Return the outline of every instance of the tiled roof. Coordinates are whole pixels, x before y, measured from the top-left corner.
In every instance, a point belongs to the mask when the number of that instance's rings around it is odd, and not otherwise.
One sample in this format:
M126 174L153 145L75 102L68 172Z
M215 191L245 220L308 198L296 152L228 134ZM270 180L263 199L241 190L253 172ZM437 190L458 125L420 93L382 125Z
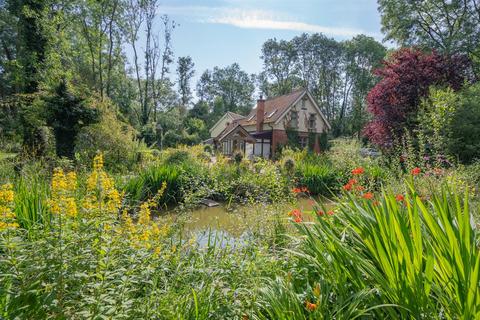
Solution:
M233 120L239 120L245 118L245 116L232 112L228 111L227 114L231 116Z
M305 93L305 89L301 88L294 91L288 94L280 96L275 97L265 100L265 110L264 123L269 123L276 122L291 105ZM250 114L239 121L240 124L244 126L247 125L256 125L256 108L251 110Z

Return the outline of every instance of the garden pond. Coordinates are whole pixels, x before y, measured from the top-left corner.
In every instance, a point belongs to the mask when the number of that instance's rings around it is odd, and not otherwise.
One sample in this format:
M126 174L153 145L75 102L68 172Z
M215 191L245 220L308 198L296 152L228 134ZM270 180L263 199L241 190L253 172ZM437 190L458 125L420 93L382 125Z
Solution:
M278 204L260 204L240 206L228 206L224 204L214 207L201 206L184 214L172 212L160 217L161 220L165 220L169 222L178 222L182 224L184 232L183 233L186 237L195 239L200 246L206 246L214 241L222 246L230 245L232 246L241 245L250 238L256 232L260 232L265 228L271 227L278 216L286 221L288 217L288 212L294 209L298 209L304 213L303 217L305 221L312 221L314 217L313 211L315 202L309 198L299 198L295 202ZM333 206L333 202L326 199L317 199L316 202L319 206L323 206L328 210ZM266 224L265 221L270 222Z

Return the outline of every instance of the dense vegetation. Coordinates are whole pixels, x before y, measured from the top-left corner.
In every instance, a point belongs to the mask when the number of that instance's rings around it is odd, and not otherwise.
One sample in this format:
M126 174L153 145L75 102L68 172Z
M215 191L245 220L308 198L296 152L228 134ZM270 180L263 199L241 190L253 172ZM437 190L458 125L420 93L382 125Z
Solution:
M289 40L266 39L260 53L264 69L250 76L236 63L203 71L193 93L194 62L191 57L175 57L172 47L178 25L167 16L157 16L159 0L58 1L50 0L0 0L0 318L10 319L369 319L480 319L480 91L479 78L480 3L476 0L461 1L431 0L426 1L378 0L384 35L400 47L389 50L372 38L362 34L342 42L320 34L301 34ZM210 135L208 130L227 110L244 114L252 108L256 88L269 97L286 93L299 86L308 88L332 126L332 131L322 135L322 154L300 149L298 141L292 141L271 159L244 159L240 152L229 158L199 143ZM216 200L230 210L241 207L253 221L242 236L224 240L225 234L209 229L206 243L185 229L192 212L205 199Z

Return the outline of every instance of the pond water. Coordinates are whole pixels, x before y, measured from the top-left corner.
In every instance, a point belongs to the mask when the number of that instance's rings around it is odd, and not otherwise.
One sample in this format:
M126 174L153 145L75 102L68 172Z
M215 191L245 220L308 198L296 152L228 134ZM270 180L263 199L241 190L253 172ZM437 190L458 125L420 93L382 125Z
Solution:
M168 214L164 218L179 222L183 224L184 235L188 238L194 238L200 246L205 246L214 241L222 246L241 244L251 237L253 233L269 227L269 220L272 221L277 216L287 218L287 213L294 209L299 209L303 212L308 212L303 215L305 221L313 220L313 214L307 213L313 210L314 203L311 199L305 198L301 198L292 203L274 204L266 205L260 204L253 206L238 206L234 208L229 208L225 205L214 207L201 206L185 214ZM317 203L328 207L332 207L332 202L324 199L318 199Z

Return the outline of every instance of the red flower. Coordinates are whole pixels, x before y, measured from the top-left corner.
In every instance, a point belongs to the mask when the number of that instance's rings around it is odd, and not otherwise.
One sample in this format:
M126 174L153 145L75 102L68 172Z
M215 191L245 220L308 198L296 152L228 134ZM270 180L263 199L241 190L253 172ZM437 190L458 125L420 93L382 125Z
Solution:
M352 184L348 183L347 184L343 186L343 190L348 191L350 191L352 188Z
M397 194L396 197L395 197L398 202L400 202L404 201L404 196L400 194Z
M360 167L353 169L352 172L353 175L360 175L364 173L364 169L361 167Z
M411 174L415 176L419 175L421 173L421 169L417 167L416 167L411 170Z
M305 193L309 193L309 191L307 187L303 187L302 186L301 191Z
M352 178L352 179L349 180L348 183L349 184L353 185L358 183L358 181L357 180Z
M362 191L366 189L364 187L359 185L359 186L356 187L357 192L358 191Z
M312 311L311 312L316 310L317 306L317 304L309 302L310 301L306 301L306 308L308 311Z
M301 189L299 188L293 188L292 191L293 193L297 194L301 192Z
M293 220L297 223L299 223L303 221L302 217L300 216L298 216Z
M374 194L370 192L368 192L362 195L364 196L361 196L365 199L370 200L374 198Z
M295 209L291 211L288 214L288 216L300 217L301 215L301 211L299 209Z
M334 211L332 210L331 210L326 213L329 215L334 215Z
M320 210L317 212L318 217L319 216L322 216L326 213L324 211Z

